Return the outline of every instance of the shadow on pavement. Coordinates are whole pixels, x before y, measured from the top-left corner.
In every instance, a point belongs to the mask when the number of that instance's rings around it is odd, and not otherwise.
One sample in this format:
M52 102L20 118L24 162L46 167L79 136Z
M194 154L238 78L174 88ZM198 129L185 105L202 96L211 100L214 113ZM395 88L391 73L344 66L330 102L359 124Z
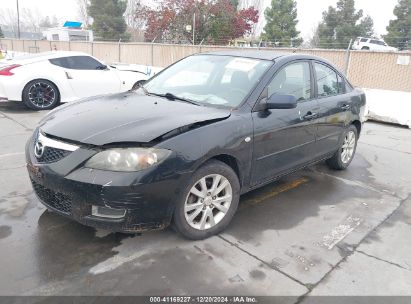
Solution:
M18 101L9 101L7 102L0 102L0 112L9 113L14 113L12 114L19 113L34 113L37 111L34 111L25 106L22 102Z

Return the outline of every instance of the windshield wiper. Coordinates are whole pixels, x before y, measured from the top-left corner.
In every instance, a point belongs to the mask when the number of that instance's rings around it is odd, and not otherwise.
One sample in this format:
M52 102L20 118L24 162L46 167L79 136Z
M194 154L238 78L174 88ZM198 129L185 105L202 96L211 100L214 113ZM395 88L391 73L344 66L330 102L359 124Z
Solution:
M152 95L154 95L160 97L166 98L170 100L178 100L195 105L200 106L201 106L201 104L197 102L190 99L185 98L181 97L179 97L171 93L159 94L153 93L149 93Z

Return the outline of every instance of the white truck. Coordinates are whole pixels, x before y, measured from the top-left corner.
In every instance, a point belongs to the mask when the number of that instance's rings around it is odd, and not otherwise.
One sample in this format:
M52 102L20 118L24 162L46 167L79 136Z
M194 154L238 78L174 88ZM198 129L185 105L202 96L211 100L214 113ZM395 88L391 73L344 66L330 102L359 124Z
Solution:
M387 44L384 40L380 39L373 38L357 37L352 46L353 51L354 50L359 50L380 51L398 51L398 49L387 45Z

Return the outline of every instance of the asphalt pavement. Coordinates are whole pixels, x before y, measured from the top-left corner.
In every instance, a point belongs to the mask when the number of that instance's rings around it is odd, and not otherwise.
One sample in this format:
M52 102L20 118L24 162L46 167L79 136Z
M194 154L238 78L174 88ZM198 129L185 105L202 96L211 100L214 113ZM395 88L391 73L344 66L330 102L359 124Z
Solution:
M46 113L29 111L19 104L2 103L0 110L0 295L244 295L284 296L282 303L310 302L314 296L369 295L411 295L411 129L369 122L365 124L353 162L347 171L332 171L321 163L242 196L239 209L232 223L224 233L206 240L196 242L185 240L171 229L134 235L116 234L87 227L49 212L39 203L32 190L25 166L24 145L38 122Z

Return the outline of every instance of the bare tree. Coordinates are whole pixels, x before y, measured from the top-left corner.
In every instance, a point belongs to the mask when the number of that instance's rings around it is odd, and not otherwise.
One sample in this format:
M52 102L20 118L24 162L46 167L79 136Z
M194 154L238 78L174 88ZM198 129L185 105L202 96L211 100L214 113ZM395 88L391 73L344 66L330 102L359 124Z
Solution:
M147 0L128 0L127 8L125 12L125 19L128 26L133 29L137 30L141 30L144 28L145 24L145 19L142 15L147 8L152 6L152 2Z
M309 41L307 46L310 48L315 48L320 46L320 39L318 29L319 24L316 25L312 27L312 32L311 37Z
M240 0L239 3L239 9L246 9L252 7L259 11L259 22L253 25L252 31L251 31L250 35L253 39L257 35L261 26L262 22L264 19L264 0Z
M4 25L6 27L2 29L4 30L6 28L11 31L13 32L14 37L17 37L17 27L18 29L17 22L17 15L15 11L15 10L7 8L8 9L0 9L0 23Z
M240 0L239 3L239 7L242 8L248 8L253 6L254 8L259 9L261 8L264 3L264 1L262 0Z
M78 8L77 9L78 17L82 23L83 23L84 27L89 28L89 27L91 23L91 19L88 13L89 0L77 0L77 4Z
M59 21L55 15L53 15L51 22L51 26L54 27L58 27L59 23Z
M38 9L32 10L27 8L23 8L21 11L21 22L23 29L30 32L39 33L40 31L40 25L42 19L43 19Z
M127 7L124 15L126 23L128 27L128 31L131 35L131 41L144 41L144 31L146 24L146 19L145 13L148 7L152 5L151 0L128 0Z

